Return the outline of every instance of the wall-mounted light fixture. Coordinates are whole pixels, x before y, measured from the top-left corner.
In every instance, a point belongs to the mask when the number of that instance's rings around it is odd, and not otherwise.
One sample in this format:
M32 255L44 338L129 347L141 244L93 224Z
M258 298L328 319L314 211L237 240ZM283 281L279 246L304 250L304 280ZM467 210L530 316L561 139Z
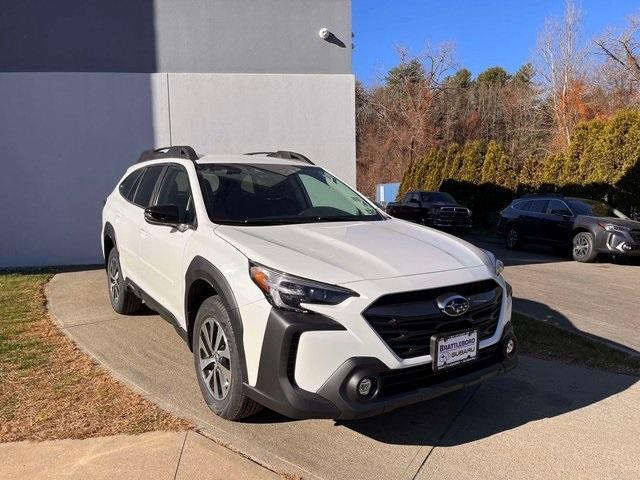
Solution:
M326 40L329 36L331 32L330 32L328 28L324 27L320 29L318 33L319 37Z

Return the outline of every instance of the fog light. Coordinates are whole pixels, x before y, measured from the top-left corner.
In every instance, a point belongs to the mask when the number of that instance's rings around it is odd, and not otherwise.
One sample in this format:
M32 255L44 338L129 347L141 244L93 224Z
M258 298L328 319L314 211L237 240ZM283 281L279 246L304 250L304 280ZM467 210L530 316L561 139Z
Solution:
M505 351L507 355L511 355L513 352L515 348L515 343L513 339L509 339L506 344Z
M505 359L509 359L513 357L516 353L517 346L517 342L515 337L509 334L503 341L503 345L502 347L503 351L503 355Z
M372 391L374 384L374 383L371 378L367 377L363 377L358 383L357 388L358 393L362 396L365 397L369 396Z

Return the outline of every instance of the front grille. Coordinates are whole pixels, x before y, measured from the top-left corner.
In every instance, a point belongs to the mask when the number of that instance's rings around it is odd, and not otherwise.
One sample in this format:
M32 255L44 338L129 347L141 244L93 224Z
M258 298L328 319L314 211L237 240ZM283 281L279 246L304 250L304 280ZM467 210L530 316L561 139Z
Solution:
M467 218L469 210L464 207L441 207L438 213L439 216L443 218Z
M430 341L432 335L473 328L479 329L479 340L491 337L496 329L500 313L502 294L502 289L493 279L460 285L387 295L380 298L363 312L363 316L377 333L400 358L410 358L430 354ZM436 298L446 293L459 294L469 298L471 306L468 312L460 317L450 317L441 312L436 303Z
M479 350L477 360L461 366L446 370L434 373L431 363L417 366L385 371L380 374L381 389L379 394L382 398L408 392L442 383L448 380L479 370L502 360L501 352L497 344L492 346Z
M629 232L632 238L635 243L640 243L640 230L633 230Z

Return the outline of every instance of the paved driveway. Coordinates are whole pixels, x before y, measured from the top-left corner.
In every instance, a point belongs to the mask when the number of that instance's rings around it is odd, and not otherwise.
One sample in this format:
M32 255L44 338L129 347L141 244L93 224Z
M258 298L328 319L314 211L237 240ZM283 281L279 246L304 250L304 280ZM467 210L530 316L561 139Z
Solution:
M635 265L607 262L584 264L554 254L552 250L541 247L525 251L511 251L506 249L499 238L467 238L478 246L494 252L506 265L504 276L513 285L515 309L566 328L586 333L633 353L640 354L640 265Z
M219 419L209 412L200 396L189 350L170 325L153 313L126 317L113 313L106 295L105 276L102 270L57 274L47 288L50 312L68 335L82 348L101 362L123 381L166 409L195 422L205 433L271 467L307 478L342 479L502 479L525 478L640 479L640 387L635 378L523 357L517 370L477 387L369 419L338 424L329 420L292 421L267 411L252 419L236 423Z

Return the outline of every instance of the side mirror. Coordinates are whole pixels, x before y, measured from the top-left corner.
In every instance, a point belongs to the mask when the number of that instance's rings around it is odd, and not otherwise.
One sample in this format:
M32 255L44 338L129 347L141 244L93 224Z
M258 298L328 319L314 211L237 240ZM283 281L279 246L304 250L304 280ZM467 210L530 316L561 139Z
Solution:
M166 204L164 205L158 205L147 207L144 212L145 221L151 224L156 225L176 226L180 223L178 206L170 204Z
M420 203L420 201L419 200L415 198L412 198L408 201L411 203Z

